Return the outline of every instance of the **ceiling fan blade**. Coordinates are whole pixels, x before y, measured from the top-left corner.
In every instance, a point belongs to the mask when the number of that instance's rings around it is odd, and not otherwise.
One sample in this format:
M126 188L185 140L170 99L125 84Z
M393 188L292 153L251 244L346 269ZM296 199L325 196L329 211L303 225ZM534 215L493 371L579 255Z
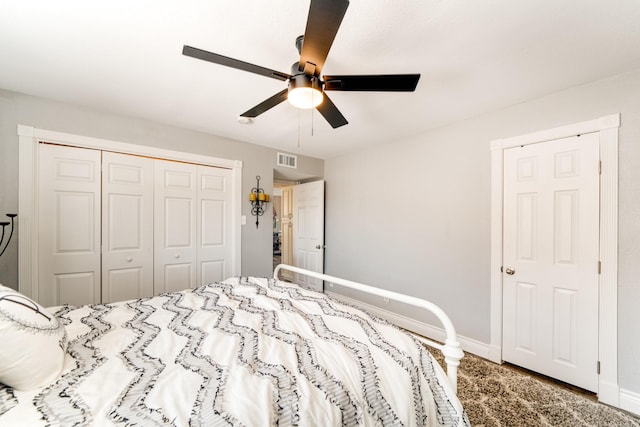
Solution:
M323 94L324 98L322 103L318 106L316 108L327 121L334 129L349 123L346 119L329 98L326 93Z
M355 91L380 91L403 92L411 92L415 90L421 74L393 74L391 75L354 75L332 76L323 76L324 84L324 90Z
M256 117L274 107L287 99L288 89L285 89L245 112L240 117Z
M183 45L183 55L210 62L241 70L273 78L278 80L285 81L291 77L289 74L284 73L256 65L200 49L185 45Z
M315 64L314 75L319 76L331 47L349 4L349 0L311 0L311 1L299 64L301 70L309 69L313 70ZM308 66L307 63L313 64Z

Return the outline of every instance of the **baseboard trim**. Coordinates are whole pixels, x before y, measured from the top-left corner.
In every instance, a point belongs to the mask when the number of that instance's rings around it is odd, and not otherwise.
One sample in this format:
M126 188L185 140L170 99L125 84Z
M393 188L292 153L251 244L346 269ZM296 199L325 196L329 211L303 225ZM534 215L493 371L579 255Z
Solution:
M361 307L365 310L411 332L415 333L437 342L445 342L446 334L443 328L436 326L424 323L397 313L330 291L325 290L325 293L348 304ZM496 363L500 363L500 349L482 342L458 334L457 337L463 350Z
M620 389L620 395L619 408L632 413L640 416L640 393L633 392L628 390Z

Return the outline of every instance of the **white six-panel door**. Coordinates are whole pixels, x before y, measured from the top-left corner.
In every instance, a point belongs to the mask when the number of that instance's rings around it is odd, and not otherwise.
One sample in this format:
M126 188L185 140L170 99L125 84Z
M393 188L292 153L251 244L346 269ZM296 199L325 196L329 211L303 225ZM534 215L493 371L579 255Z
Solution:
M293 186L293 260L295 266L320 273L324 273L324 182L323 180ZM323 282L317 279L296 275L295 282L319 291L323 290Z
M595 133L504 150L504 202L503 359L507 361L592 391L597 391L598 329L599 179L599 139Z
M42 144L39 151L40 172L38 177L39 263L38 300L43 306L53 306L63 304L80 305L100 302L101 263L100 244L100 218L101 152L97 150L74 148Z
M102 278L102 299L103 303L153 296L153 224L154 220L153 203L154 178L153 173L154 159L108 152L103 152L102 163Z

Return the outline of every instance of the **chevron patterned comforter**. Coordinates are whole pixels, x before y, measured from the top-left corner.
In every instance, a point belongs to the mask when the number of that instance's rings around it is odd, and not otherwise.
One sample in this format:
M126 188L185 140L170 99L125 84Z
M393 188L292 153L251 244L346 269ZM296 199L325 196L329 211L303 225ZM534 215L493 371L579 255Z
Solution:
M236 278L194 289L144 299L101 305L56 308L55 315L65 323L69 337L65 368L57 381L42 389L22 393L0 385L0 426L69 425L109 426L113 425L240 426L297 425L304 426L361 425L469 425L441 369L422 345L390 324L321 294L273 279Z

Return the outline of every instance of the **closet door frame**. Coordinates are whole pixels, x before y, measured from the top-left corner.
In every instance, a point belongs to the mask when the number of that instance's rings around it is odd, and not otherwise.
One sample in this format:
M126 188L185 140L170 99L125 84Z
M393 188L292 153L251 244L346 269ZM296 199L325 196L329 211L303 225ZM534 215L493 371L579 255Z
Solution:
M20 223L18 228L19 248L18 259L19 279L18 283L19 291L29 297L38 300L38 207L38 156L40 143L44 142L82 148L87 148L121 153L230 169L232 173L232 214L230 220L231 241L233 242L231 276L239 275L241 270L241 217L242 161L225 159L197 154L126 143L40 129L25 125L17 125L17 131L19 142L19 201Z

